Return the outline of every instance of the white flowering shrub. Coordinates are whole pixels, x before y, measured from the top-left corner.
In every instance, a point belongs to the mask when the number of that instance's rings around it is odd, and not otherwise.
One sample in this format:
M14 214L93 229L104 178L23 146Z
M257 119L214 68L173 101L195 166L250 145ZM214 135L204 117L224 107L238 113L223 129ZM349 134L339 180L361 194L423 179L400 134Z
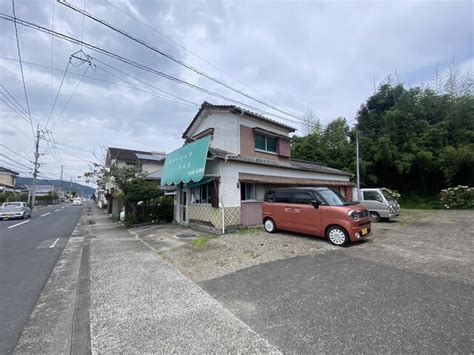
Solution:
M441 202L444 207L448 209L474 209L474 187L459 185L460 186L453 187L446 189L441 190L440 195Z
M399 201L401 198L401 194L396 190L391 189L387 188L384 187L383 189L387 191L394 199Z

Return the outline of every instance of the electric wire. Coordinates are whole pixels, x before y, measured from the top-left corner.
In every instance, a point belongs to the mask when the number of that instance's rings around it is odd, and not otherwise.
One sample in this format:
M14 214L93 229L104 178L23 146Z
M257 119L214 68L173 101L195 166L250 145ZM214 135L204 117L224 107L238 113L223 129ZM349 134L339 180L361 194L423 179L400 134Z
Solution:
M295 123L301 123L283 116L267 112L247 104L238 100L233 99L204 88L167 74L119 55L104 49L85 42L83 42L77 39L61 33L53 31L45 27L17 18L16 22L22 25L45 33L52 34L56 37L72 43L78 44L82 43L84 47L88 48L92 50L120 61L127 64L148 72L165 78L169 80L189 87L218 98L244 106L252 110L261 112L267 115L277 117L283 120ZM2 13L0 13L0 18L9 21L13 21L12 17ZM303 119L299 118L297 119L300 121Z
M1 146L5 149L19 157L25 160L30 163L34 163L32 161L16 152L5 145L1 143L0 142L0 146Z
M58 0L59 3L91 19L124 36L166 58L190 70L203 77L216 83L249 99L290 117L298 119L301 118L286 111L265 102L246 93L239 89L235 88L231 85L189 64L159 49L137 37L136 37L104 20L63 0Z
M159 88L136 77L125 72L106 63L96 58L92 57L91 57L94 61L98 62L124 75L142 83L158 91L166 94L171 96L172 97L184 102L192 105L196 107L199 107L200 105L194 102L181 98L180 97L169 92ZM117 78L114 74L102 68L98 67L100 69L105 72ZM120 79L118 80L122 80L124 79Z
M55 127L54 126L59 120L66 109L72 98L75 94L85 75L89 69L90 68L90 64L89 64L84 71L69 97L66 102L64 106L57 117L55 121L51 123L51 128Z
M40 125L40 123L35 119L31 116L29 116L27 111L15 98L3 84L0 84L0 88L4 90L8 97L3 93L1 91L0 94L2 95L18 110L23 114L25 119L30 123L30 121L33 121L36 125Z
M107 83L119 87L123 87L140 91L146 93L159 99L161 99L176 103L189 105L195 107L199 107L200 105L185 99L181 98L177 96L178 100L173 100L172 98L159 95L155 92L149 91L132 84L122 79L110 72L96 65L96 68L107 73L112 76L123 82L127 83L128 85L121 84L108 80L101 79L85 75L84 78L89 80ZM42 68L60 72L64 72L64 69L54 68L44 65L23 60L23 64L26 64ZM136 80L140 81L156 90L161 91L165 91L161 89L140 79L137 78ZM1 59L18 62L18 59L0 56L0 60ZM80 74L69 71L67 75L80 76L83 74ZM123 73L133 78L136 78L126 73Z
M134 16L127 11L115 5L111 2L107 0L103 0L107 5L119 11L126 16L137 22L141 24L153 32L164 38L178 47L182 49L194 57L200 60L219 72L225 75L232 80L243 87L252 92L262 97L273 104L278 106L278 103L259 93L245 84L234 76L228 73L218 66L195 52L192 51L170 37L163 33L159 31L155 28L149 25L145 22Z
M25 99L28 111L28 115L30 119L30 121L33 137L35 136L34 128L33 123L31 117L31 113L28 96L27 92L25 79L22 62L20 46L16 19L17 19L16 15L15 6L15 0L12 0L12 7L14 23L16 42L19 61L22 80Z
M11 161L13 163L26 168L30 169L30 167L25 165L24 164L17 161L13 159L2 153L0 153L0 156L2 156L7 159Z
M54 100L52 106L51 110L49 115L45 126L47 127L52 117L57 101L66 76L71 62L71 59L69 58L66 68L63 75Z
M275 105L279 105L276 102L261 94L257 92L253 89L243 83L238 79L232 75L228 73L218 66L194 52L165 34L159 31L155 28L149 25L145 22L134 16L127 11L115 5L111 2L107 0L103 0L107 5L119 11L128 17L141 24L145 27L174 44L176 46L182 49L191 55L200 60L221 73L225 75L232 80L243 87L259 95Z

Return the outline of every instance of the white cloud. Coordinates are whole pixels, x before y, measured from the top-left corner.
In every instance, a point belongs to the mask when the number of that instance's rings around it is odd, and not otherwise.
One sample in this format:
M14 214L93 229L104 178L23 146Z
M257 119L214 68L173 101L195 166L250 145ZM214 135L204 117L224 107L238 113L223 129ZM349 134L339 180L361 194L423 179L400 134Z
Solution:
M124 0L113 3L213 64L201 60L110 6L105 1L87 2L87 10L136 35L181 59L251 94L296 113L302 113L310 106L326 123L338 115L353 119L359 107L373 91L374 81L379 82L396 71L401 81L413 86L428 81L436 65L445 71L455 57L463 70L473 69L473 28L472 1L367 1L303 2L195 1L189 2ZM149 150L172 150L182 145L181 134L196 112L196 108L161 100L144 92L119 85L136 85L145 90L154 90L115 72L115 77L98 70L89 72L54 129L57 140L89 151L109 146ZM217 85L86 18L84 28L84 40L149 66L265 110L271 110ZM24 60L44 65L63 69L71 53L79 50L78 46L56 39L51 54L51 37L20 26L20 43ZM62 77L61 72L47 69L25 65L25 75L32 111L38 120L45 123L51 107L51 98L56 92ZM222 101L85 49L89 54L154 85L197 103L204 101L218 102ZM0 103L1 121L0 131L2 142L29 156L32 152L31 128ZM18 17L50 27L52 3L16 0ZM55 4L55 30L81 38L82 16L61 5ZM23 91L17 63L0 59L0 80L24 105ZM0 56L17 58L16 45L12 23L1 21ZM88 165L83 161L94 159L93 154L62 147L76 158L63 154L64 162L70 172L78 175ZM71 68L76 75L67 76L57 104L61 109L82 72L82 68ZM50 171L59 174L61 162L50 153L44 157ZM11 2L0 0L0 12L11 13ZM82 8L84 2L76 0L74 4ZM125 78L126 83L119 81L117 77ZM215 65L229 75L217 70Z

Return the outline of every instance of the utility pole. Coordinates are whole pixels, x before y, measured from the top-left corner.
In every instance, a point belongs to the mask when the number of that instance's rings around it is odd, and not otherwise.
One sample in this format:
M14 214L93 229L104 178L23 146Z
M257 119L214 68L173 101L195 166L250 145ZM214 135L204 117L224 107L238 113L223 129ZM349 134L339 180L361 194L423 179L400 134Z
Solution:
M360 191L360 179L359 160L359 135L357 129L356 132L356 166L357 192L357 200L359 201L361 200Z
M33 181L33 185L31 197L31 207L34 208L36 199L36 181L38 173L38 165L39 151L39 147L40 131L38 126L37 128L36 134L35 151L35 155L34 153L35 159L34 164Z

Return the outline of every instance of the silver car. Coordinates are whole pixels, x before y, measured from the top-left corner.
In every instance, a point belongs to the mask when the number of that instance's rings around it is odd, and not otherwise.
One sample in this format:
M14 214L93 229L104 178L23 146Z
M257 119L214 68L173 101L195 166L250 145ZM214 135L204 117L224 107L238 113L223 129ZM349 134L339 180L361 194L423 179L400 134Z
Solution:
M390 220L388 219L399 217L401 212L399 203L392 196L387 189L381 188L362 188L360 195L360 203L366 206L369 211L369 216L372 222L377 222L383 219Z
M24 202L6 202L1 205L0 211L0 220L11 219L18 219L16 218L22 219L31 217L31 210L29 206Z

